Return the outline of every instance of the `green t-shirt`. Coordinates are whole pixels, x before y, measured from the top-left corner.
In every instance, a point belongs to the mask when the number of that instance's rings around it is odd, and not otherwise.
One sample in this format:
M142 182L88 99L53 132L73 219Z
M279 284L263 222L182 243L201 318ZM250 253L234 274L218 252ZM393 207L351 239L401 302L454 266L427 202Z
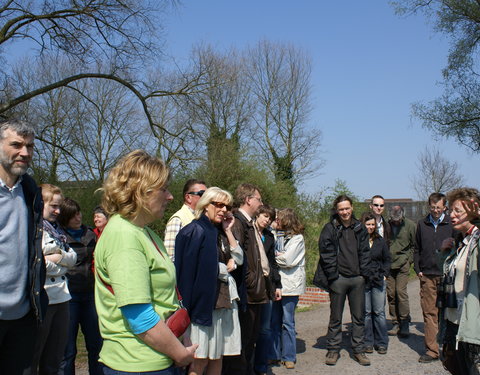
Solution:
M100 356L100 361L112 369L129 372L136 372L157 371L170 367L173 362L168 356L154 350L136 336L131 331L119 308L126 305L151 303L154 309L163 321L179 307L175 289L176 281L174 265L168 256L161 240L154 232L148 229L138 227L118 215L114 215L109 221L100 238L95 250L95 267L96 271L95 300L101 334L104 340ZM148 233L153 237L164 256L159 253L152 241ZM105 284L112 285L114 295L110 292Z

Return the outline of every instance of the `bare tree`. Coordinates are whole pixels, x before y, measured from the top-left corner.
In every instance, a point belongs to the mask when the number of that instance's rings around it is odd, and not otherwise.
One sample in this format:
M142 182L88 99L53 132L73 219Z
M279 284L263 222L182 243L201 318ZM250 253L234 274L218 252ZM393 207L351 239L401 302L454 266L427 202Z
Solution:
M417 163L418 171L417 175L412 178L412 185L419 198L423 200L427 200L429 195L434 192L440 192L445 193L463 184L463 177L459 172L460 167L456 162L452 162L445 158L437 148L427 148L419 154Z
M256 126L253 130L252 139L257 142L258 151L263 153L269 162L269 166L277 180L288 181L293 186L307 176L317 173L323 162L317 157L321 139L321 131L307 127L309 117L311 110L311 64L308 55L302 50L292 45L262 41L248 51L248 75L253 98L257 105L255 120Z

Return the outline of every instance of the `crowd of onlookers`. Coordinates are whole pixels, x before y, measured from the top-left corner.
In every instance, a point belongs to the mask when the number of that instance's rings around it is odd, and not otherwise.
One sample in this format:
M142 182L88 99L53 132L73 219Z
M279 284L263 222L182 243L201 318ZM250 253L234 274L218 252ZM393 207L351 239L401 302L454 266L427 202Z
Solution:
M94 230L84 225L81 208L75 200L64 197L60 188L50 184L36 185L26 172L33 155L34 132L30 125L20 120L0 121L0 284L0 374L74 374L79 328L84 336L90 374L243 374L266 374L270 365L294 369L296 362L295 308L306 287L304 226L294 209L286 208L276 209L262 201L261 190L253 184L243 183L232 193L217 187L208 187L204 181L193 179L187 181L182 192L183 206L168 219L163 240L148 225L163 217L167 206L173 198L168 189L171 172L161 160L141 150L128 153L112 168L102 187L102 204L93 211ZM332 366L339 360L342 340L342 318L345 302L348 297L352 322L351 342L354 360L363 365L371 365L367 353L387 354L389 336L409 337L410 313L407 285L412 264L420 282L420 298L425 326L425 351L418 362L429 363L440 359L451 374L478 374L480 366L480 281L479 277L480 197L477 189L459 188L447 194L434 193L429 196L429 214L417 224L406 218L402 206L391 206L388 220L384 217L385 201L379 194L372 197L369 210L358 220L353 215L353 201L348 195L339 195L333 203L331 218L320 233L318 265L313 282L330 293L330 312L325 363ZM386 300L392 325L388 330L386 316Z

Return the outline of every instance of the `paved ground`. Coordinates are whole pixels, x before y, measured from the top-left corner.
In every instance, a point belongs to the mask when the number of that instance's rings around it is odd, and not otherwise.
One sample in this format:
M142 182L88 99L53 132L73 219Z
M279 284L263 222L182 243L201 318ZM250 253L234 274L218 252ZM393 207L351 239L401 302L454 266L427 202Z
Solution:
M325 345L329 314L328 305L318 306L309 311L301 312L296 314L297 330L297 360L296 369L288 370L282 367L272 367L268 375L321 374L330 374L341 375L345 374L372 375L408 375L413 374L444 375L448 374L438 361L431 364L418 364L418 358L423 352L423 322L419 300L419 284L417 279L409 283L409 291L412 320L410 328L411 334L408 339L399 339L395 337L390 337L389 349L387 355L370 354L371 366L365 367L361 366L350 357L350 336L347 330L350 320L348 308L344 315L344 326L343 343L345 348L341 352L341 357L335 366L328 366L324 364L326 352ZM89 375L83 364L82 366L77 368L77 375Z

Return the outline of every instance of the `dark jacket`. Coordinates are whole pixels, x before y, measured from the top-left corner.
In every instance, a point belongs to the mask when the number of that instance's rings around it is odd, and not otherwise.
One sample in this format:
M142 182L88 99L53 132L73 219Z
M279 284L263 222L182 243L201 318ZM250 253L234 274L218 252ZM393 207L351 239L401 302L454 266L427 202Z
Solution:
M382 216L381 215L381 219L384 231L383 236L384 239L388 247L391 237L391 229L390 225L386 219Z
M384 277L388 277L390 273L390 265L391 261L390 252L386 242L384 238L378 237L373 240L372 248L370 248L371 256L371 265L370 267L371 271L370 284L371 286L380 287L383 285Z
M245 253L243 266L238 268L235 276L240 298L240 303L243 304L242 298L245 298L245 292L247 304L259 304L268 302L266 283L266 278L263 273L258 245L256 239L254 226L253 222L248 222L246 217L239 211L234 212L235 222L232 228L232 231L239 244ZM239 274L244 276L240 281L238 277Z
M176 269L177 285L183 298L183 303L189 312L191 321L200 325L207 326L212 326L212 315L217 299L218 259L217 246L217 236L218 232L216 228L204 214L198 220L194 220L179 231L175 241L175 265Z
M94 292L94 275L92 266L93 264L93 256L96 243L96 234L90 229L83 225L82 224L83 234L79 241L73 238L66 229L62 229L67 238L67 242L72 249L77 253L77 261L74 267L70 268L67 274L69 291L75 293Z
M455 236L455 232L450 222L450 218L446 213L443 220L438 225L436 229L430 220L430 215L428 215L423 219L418 221L417 225L414 258L414 268L416 273L422 272L426 275L433 275L440 276L444 273L440 265L442 264L445 257L441 255L440 250L441 245L444 239Z
M46 273L45 262L42 250L43 222L42 218L43 214L43 202L40 188L36 184L34 180L26 174L22 176L21 183L28 211L28 243L29 265L28 288L28 292L30 296L30 302L38 321L42 321L44 317L48 303L48 297L44 288Z
M329 285L339 277L337 257L340 250L339 245L339 239L342 234L343 226L337 215L334 215L331 221L323 227L319 240L319 249L320 257L316 272L313 281L315 285L325 290L329 290ZM368 242L368 233L364 225L353 217L351 227L353 229L355 237L357 241L357 247L360 275L368 280L371 272L370 267L371 260L369 243Z
M281 289L282 287L281 278L279 272L279 267L276 261L275 256L275 238L273 234L269 229L265 228L262 233L263 237L264 237L263 244L269 263L270 267L269 284L268 282L269 290L269 298L274 300L275 289Z

